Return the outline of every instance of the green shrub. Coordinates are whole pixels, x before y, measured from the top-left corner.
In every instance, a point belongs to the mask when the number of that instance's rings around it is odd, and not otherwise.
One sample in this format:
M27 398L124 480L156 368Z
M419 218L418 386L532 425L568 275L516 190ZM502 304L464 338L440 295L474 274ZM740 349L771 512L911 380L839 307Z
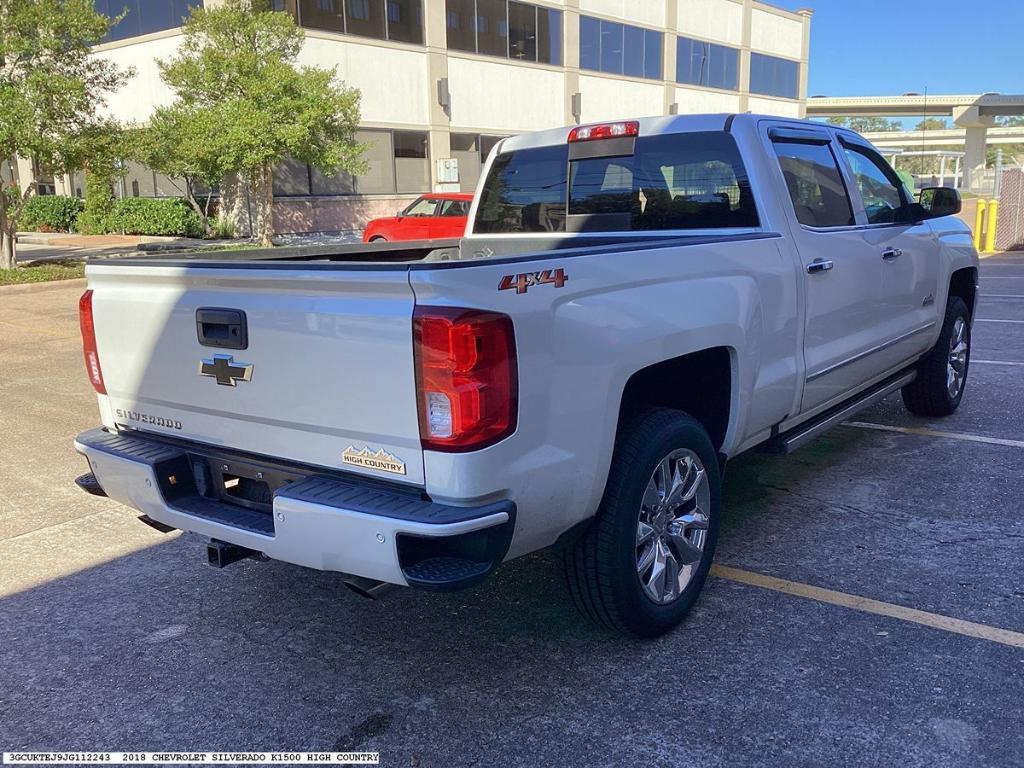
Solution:
M114 206L114 198L111 178L103 174L98 174L91 171L85 171L85 199L84 208L77 221L76 228L79 232L89 235L96 234L102 234L112 231L111 217Z
M182 198L125 198L116 201L108 223L111 231L122 232L126 234L200 237L205 233L201 217Z
M75 197L51 195L33 196L26 202L18 228L29 231L52 232L69 232L74 230L76 220L84 207L83 201Z
M223 216L219 216L213 223L212 228L212 235L216 238L233 238L235 234L235 222L228 218Z

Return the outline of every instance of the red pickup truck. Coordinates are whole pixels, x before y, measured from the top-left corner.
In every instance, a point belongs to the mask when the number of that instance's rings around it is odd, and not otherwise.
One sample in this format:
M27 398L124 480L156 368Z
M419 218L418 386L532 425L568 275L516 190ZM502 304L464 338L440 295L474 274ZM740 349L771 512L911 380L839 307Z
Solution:
M363 242L393 241L456 238L463 235L473 194L468 193L432 193L421 196L396 216L371 220L364 229Z

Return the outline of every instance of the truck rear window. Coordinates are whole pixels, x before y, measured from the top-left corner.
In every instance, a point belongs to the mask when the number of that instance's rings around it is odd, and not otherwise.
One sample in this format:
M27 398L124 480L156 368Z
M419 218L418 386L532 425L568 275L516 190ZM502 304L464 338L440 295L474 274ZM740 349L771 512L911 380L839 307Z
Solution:
M500 154L493 163L481 194L474 226L474 233L633 231L746 227L758 226L758 218L746 173L732 135L719 131L638 137L632 155L569 160L569 144L526 149Z

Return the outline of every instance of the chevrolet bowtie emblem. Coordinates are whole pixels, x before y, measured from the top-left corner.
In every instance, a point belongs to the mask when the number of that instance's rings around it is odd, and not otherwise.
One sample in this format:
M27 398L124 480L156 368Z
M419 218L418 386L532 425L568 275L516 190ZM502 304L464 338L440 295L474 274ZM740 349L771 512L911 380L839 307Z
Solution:
M213 377L219 385L235 386L239 380L247 382L251 380L253 368L252 364L235 363L231 355L223 355L217 354L210 360L201 360L199 366L199 375Z

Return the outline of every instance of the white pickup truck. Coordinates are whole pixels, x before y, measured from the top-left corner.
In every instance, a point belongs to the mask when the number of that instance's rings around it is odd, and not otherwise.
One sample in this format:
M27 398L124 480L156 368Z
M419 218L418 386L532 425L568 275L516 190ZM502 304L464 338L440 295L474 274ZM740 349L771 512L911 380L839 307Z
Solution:
M217 566L251 555L345 573L345 583L366 594L388 584L447 590L477 583L504 561L554 544L562 549L570 591L584 615L611 628L640 636L654 636L676 625L693 605L709 571L719 529L722 475L728 459L754 447L786 453L898 388L913 414L949 415L960 403L967 375L979 263L954 190L932 188L915 201L877 151L853 132L817 123L753 115L663 116L505 138L491 153L461 241L260 251L89 263L81 310L86 366L99 400L102 427L78 436L76 446L91 466L78 485L132 507L159 530L181 529L209 537L208 558Z

